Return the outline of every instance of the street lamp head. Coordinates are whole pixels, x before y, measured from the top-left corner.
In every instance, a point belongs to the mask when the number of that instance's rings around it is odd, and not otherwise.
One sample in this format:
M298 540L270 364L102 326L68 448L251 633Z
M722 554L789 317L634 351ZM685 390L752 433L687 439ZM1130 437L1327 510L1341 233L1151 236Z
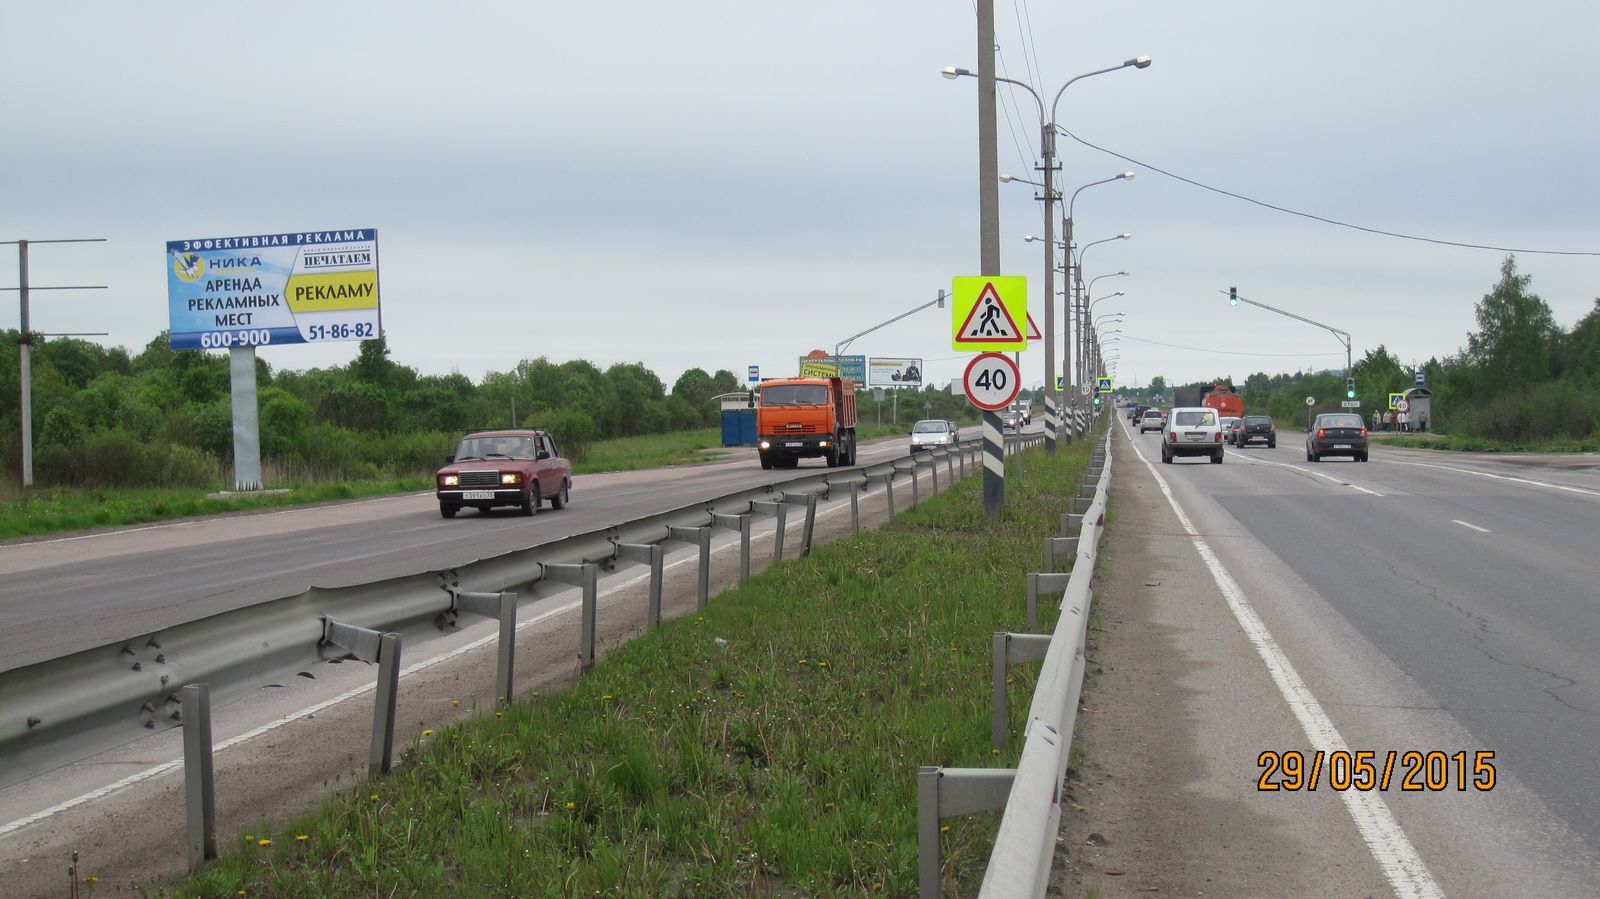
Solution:
M952 67L944 67L941 71L942 76L947 79L953 80L959 77L973 75L970 71L964 68Z
M1006 173L1002 173L998 176L1001 183L1008 183L1013 180L1013 176Z
M1116 178L1123 180L1133 180L1135 176L1135 172L1130 171L1119 174Z
M1120 239L1126 240L1131 239L1132 236L1131 233L1124 233L1120 235Z
M1126 66L1131 65L1140 69L1148 68L1151 64L1152 60L1149 56L1140 56L1129 60L1123 64Z

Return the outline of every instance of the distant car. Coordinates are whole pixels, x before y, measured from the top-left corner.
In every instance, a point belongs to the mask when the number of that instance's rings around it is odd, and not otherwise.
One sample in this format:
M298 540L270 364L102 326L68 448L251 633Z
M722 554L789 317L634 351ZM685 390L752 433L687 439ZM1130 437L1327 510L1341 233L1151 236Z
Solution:
M1242 422L1242 418L1229 416L1222 417L1220 426L1224 437L1224 442L1230 445L1234 444L1238 429Z
M959 430L955 424L947 420L928 419L916 422L910 433L910 452L914 454L923 450L954 445L959 438Z
M1021 418L1019 413L1014 409L1007 409L1002 414L1002 427L1005 429L1017 429L1021 427Z
M442 518L453 518L462 507L471 506L486 512L497 506L515 506L525 515L534 515L546 498L556 510L568 505L571 480L570 462L560 455L550 434L542 429L505 429L470 433L462 438L454 454L446 458L446 465L436 473L436 493Z
M1152 430L1161 431L1164 426L1164 416L1161 410L1152 408L1144 410L1138 422L1140 434Z
M1178 456L1204 455L1209 456L1212 463L1221 464L1224 456L1223 437L1219 416L1216 410L1208 407L1176 407L1170 412L1169 423L1162 436L1162 462L1169 464Z
M1129 422L1137 422L1144 412L1149 407L1136 403L1130 405L1129 409L1128 418Z
M1360 415L1349 413L1324 413L1318 415L1307 433L1306 448L1307 461L1318 462L1327 456L1351 456L1355 461L1366 462L1369 457L1368 432L1363 419Z
M1235 436L1235 446L1245 446L1257 440L1265 441L1269 448L1276 448L1276 434L1275 425L1269 416L1261 415L1246 415L1243 419L1243 427Z

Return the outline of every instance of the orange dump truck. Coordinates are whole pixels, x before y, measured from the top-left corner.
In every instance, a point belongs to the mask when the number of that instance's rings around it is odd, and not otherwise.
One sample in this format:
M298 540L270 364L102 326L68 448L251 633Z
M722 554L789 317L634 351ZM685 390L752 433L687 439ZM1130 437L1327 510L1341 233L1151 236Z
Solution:
M757 445L763 469L795 467L801 458L823 457L829 467L854 464L856 453L856 391L854 382L838 377L795 377L761 381L757 411Z
M1226 384L1215 384L1206 394L1202 400L1202 405L1216 409L1220 417L1228 417L1243 418L1243 398L1235 394L1230 386Z

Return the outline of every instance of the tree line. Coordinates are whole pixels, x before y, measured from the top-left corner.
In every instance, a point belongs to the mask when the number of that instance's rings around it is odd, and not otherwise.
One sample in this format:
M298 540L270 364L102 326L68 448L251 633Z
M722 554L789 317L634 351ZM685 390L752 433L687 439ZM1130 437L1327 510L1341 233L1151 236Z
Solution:
M425 375L392 360L384 339L364 341L349 365L280 372L257 359L258 408L264 473L269 484L300 480L396 478L434 471L464 432L484 428L539 425L550 428L566 454L579 458L592 441L712 426L719 421L714 395L740 389L731 371L686 370L668 390L660 378L641 363L620 363L602 369L583 359L557 363L544 358L523 361L510 371L490 372L477 384L463 374ZM72 338L34 339L30 363L35 484L78 486L211 486L226 482L232 451L232 412L228 355L172 349L165 331L137 353ZM0 346L9 347L9 363L0 364L0 421L7 478L14 482L21 463L19 332L0 334Z
M1559 326L1549 305L1531 289L1531 276L1517 271L1514 256L1504 258L1498 282L1475 306L1477 329L1467 335L1467 344L1453 355L1405 365L1384 345L1368 351L1351 366L1364 419L1387 408L1387 396L1414 387L1414 371L1421 369L1432 398L1430 430L1514 445L1559 442L1590 443L1600 439L1600 299L1569 329ZM1287 422L1303 422L1306 411L1305 396L1318 398L1317 411L1337 410L1346 388L1343 371L1298 372L1291 374L1254 373L1240 387L1229 376L1204 383L1227 383L1242 395L1247 413L1264 413ZM1148 393L1167 393L1165 379L1155 378Z

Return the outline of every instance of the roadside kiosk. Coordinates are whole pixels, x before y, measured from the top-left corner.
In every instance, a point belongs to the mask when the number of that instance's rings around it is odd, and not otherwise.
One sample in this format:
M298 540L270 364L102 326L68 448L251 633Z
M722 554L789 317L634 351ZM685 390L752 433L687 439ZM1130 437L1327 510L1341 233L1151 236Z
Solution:
M1432 429L1436 424L1431 409L1431 393L1426 387L1413 387L1403 392L1407 405L1408 419L1414 431L1422 430L1419 423L1426 422L1427 428Z
M719 403L720 410L723 446L755 446L757 441L756 395L754 391L738 391L719 395L713 398Z

